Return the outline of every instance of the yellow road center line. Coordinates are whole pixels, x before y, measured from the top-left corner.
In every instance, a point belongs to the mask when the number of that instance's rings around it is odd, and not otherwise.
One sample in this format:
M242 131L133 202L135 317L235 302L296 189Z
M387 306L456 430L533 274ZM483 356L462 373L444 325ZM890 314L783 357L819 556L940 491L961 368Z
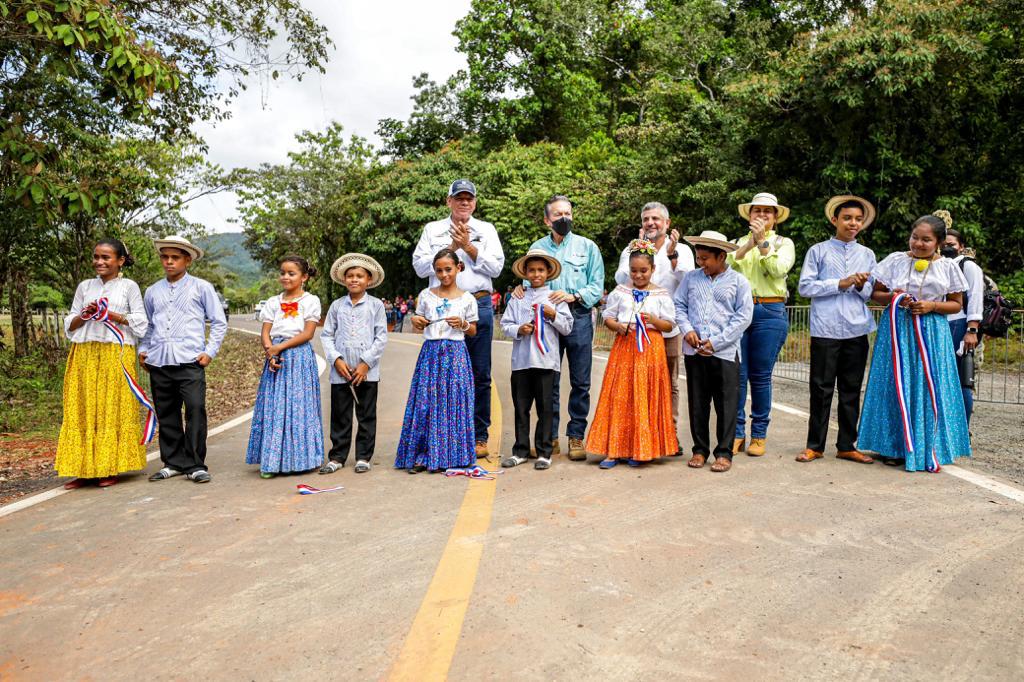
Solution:
M455 653L477 574L487 531L489 527L496 490L496 480L470 480L452 531L416 617L389 676L392 681L446 679ZM501 457L502 412L499 395L492 381L491 392L492 418L488 447L493 457Z

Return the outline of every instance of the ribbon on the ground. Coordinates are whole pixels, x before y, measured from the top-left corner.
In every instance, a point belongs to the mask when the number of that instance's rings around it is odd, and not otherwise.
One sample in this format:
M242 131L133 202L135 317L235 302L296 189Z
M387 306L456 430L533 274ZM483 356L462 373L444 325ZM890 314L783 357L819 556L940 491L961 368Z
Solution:
M546 322L543 312L543 305L539 303L533 304L534 314L534 333L533 331L534 342L540 352L545 354L549 352L549 348L544 335Z
M142 437L140 444L147 444L151 442L156 432L157 420L154 406L141 387L128 371L123 359L123 352L125 345L125 337L120 328L109 320L109 303L107 298L103 297L96 301L97 310L94 314L88 315L84 312L80 315L83 320L101 322L112 332L120 346L121 352L119 359L124 375L130 390L136 399L147 411L147 415Z
M298 489L298 493L302 495L310 495L331 492L345 489L340 485L328 488L318 488L305 484L299 484L295 487Z
M472 479L485 480L493 480L496 475L503 474L503 471L498 471L490 472L478 465L471 466L473 467L453 468L446 469L445 474L446 477L453 477L464 476Z
M894 296L890 305L889 317L893 371L905 445L909 454L914 454L913 429L908 403L907 387L902 372L902 351L899 343L898 320L897 313L900 303L905 299L911 301L917 300L909 293L901 293ZM916 347L921 358L933 411L933 430L937 432L939 418L938 413L936 389L927 346L923 332L921 316L909 313L912 323ZM941 471L934 445L925 466L927 471L935 473Z
M649 293L648 291L635 289L632 291L634 302L634 318L636 341L638 352L643 353L651 341L640 311Z

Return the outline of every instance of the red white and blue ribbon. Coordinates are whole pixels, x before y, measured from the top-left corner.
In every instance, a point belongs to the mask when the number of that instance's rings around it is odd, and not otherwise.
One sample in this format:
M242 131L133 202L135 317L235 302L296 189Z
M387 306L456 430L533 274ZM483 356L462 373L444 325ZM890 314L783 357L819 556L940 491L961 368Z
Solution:
M549 347L545 338L545 330L546 320L543 313L543 304L533 304L534 316L533 324L534 328L533 335L535 344L539 351L545 354L549 352Z
M305 484L299 484L295 487L298 489L298 493L302 495L310 495L331 492L345 489L340 485L328 488L318 488Z
M643 290L633 289L634 309L634 318L636 342L638 352L643 353L651 341L644 322L640 312L646 299L650 292Z
M478 465L471 466L473 467L455 468L448 468L445 472L445 477L453 477L464 476L472 479L485 480L493 480L496 475L503 474L503 471L497 471L491 472Z
M124 363L123 356L119 360L126 380L130 390L136 399L147 411L147 415L140 444L147 444L151 442L155 435L157 424L156 414L154 406L141 387L130 373ZM96 301L97 310L94 314L88 315L84 312L80 315L83 320L101 322L112 332L120 346L123 355L125 343L125 337L120 328L109 320L109 303L107 298L103 297Z
M908 293L900 293L893 297L889 311L892 361L895 385L903 432L905 446L909 454L914 454L913 429L908 402L907 388L902 370L902 351L899 344L897 310L904 299L911 301L916 299ZM924 337L921 316L910 314L915 338L915 345L920 356L933 411L933 429L937 431L938 419L937 397L932 367L930 362L927 345ZM930 472L937 472L941 469L934 446L924 467Z

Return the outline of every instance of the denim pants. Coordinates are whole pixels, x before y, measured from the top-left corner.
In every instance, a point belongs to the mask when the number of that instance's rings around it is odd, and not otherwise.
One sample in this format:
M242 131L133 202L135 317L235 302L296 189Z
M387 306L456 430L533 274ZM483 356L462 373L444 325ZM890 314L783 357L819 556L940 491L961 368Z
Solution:
M585 435L590 406L590 395L592 360L592 347L594 331L591 308L574 303L570 308L574 321L570 335L559 337L560 364L563 357L568 356L569 375L571 388L568 405L569 421L566 431L567 437L582 440ZM552 441L558 438L560 418L560 375L555 377L552 394Z
M766 438L770 417L772 398L772 374L775 363L788 335L788 319L784 302L774 303L755 303L752 323L744 333L741 342L741 360L735 438L746 438L746 401L748 380L751 394L751 438Z
M488 442L488 430L491 423L491 383L492 345L494 317L492 304L489 295L477 299L478 317L476 334L472 337L466 336L465 340L472 367L475 387L474 403L475 407L474 419L475 441L480 442Z
M958 350L962 342L967 330L967 322L966 318L962 318L949 321L954 352ZM961 386L967 421L969 425L973 409L973 389L968 387ZM960 357L957 357L959 367Z

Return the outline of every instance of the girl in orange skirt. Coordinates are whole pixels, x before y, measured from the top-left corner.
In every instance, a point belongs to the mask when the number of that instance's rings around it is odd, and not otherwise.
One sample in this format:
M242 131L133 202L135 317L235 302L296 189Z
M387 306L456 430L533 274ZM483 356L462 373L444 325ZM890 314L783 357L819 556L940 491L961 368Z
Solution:
M656 249L651 241L635 240L629 245L630 255L629 264L632 287L619 286L609 294L603 313L604 325L617 334L607 365L595 417L586 444L587 452L606 456L600 464L601 469L611 469L622 459L632 466L677 453L679 447L671 412L671 389L662 334L675 327L674 305L670 292L651 283Z

